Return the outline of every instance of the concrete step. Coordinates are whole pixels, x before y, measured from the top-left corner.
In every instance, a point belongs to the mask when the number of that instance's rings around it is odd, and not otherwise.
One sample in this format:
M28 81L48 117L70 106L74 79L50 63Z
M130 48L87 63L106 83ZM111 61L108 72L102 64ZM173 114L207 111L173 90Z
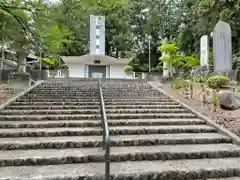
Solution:
M211 178L207 179L208 180L240 180L240 176L238 177L232 177L218 178ZM197 179L200 180L206 180L206 179Z
M91 114L100 114L100 107L96 108L98 109L69 109L51 110L52 109L46 110L47 109L43 110L4 110L0 111L0 115L42 115L46 114L51 115L66 115L73 114L77 115L84 114L84 115ZM175 110L178 112L186 112L178 110L180 111Z
M143 161L147 160L151 161L158 160L166 160L189 159L218 158L240 157L240 147L236 145L228 144L206 144L202 145L177 145L179 146L171 145L145 146L114 147L111 148L111 154L110 156L111 162L130 161ZM22 150L0 151L0 167L9 166L27 166L46 165L69 164L81 163L98 162L104 162L104 153L103 148L99 147L97 148L93 148L61 149L29 150Z
M60 90L70 90L68 89L73 90L88 90L90 89L92 91L96 89L100 89L98 87L98 85L92 85L88 84L84 85L83 84L75 85L68 84L64 85L50 86L39 86L33 89L36 90L42 90L40 89L47 90L55 90L53 89Z
M17 102L27 102L31 101L40 102L61 102L65 101L78 102L93 102L98 101L101 99L99 98L90 98L92 97L87 98L83 98L73 97L72 99L66 98L45 98L47 97L41 98L27 98L24 97L17 99ZM173 100L169 99L159 99L154 98L156 99L104 99L104 102L115 102L113 103L120 102L118 103L123 102L127 103L132 102L136 103L149 102L153 102L157 103L162 102L168 103L169 102L173 102Z
M40 94L38 95L51 93L54 92L52 93L66 94L70 93L71 95L71 93L76 94L74 93L83 94L99 94L99 89L89 89L91 88L85 89L64 89L66 90L58 89L52 89L48 90L43 88L44 89L37 89L39 90L34 89L29 92L29 94Z
M53 110L49 109L41 110L4 110L0 111L0 115L42 115L46 114L51 115L67 115L71 114L74 115L78 115L85 114L83 115L90 114L99 114L100 112L100 107L96 109L67 109ZM140 113L145 114L166 113L189 113L191 112L187 109L107 109L106 112L108 114L122 114L120 113L127 114L131 114L135 113L138 114Z
M55 110L70 109L74 110L75 109L99 109L100 107L100 105L12 105L5 107L5 110ZM177 108L179 106L172 106ZM170 105L169 107L171 107Z
M0 128L43 128L64 127L91 127L100 126L101 124L101 120L65 120L53 121L47 120L49 121L0 121ZM109 126L137 126L142 125L146 126L159 125L178 125L205 124L205 120L195 119L141 119L143 120L137 119L133 119L127 120L123 119L121 120L109 120L108 122Z
M240 176L240 158L216 158L214 159L196 159L187 160L147 161L115 162L111 163L111 172L112 178L119 179L152 179L150 180L158 179L167 180L165 179L191 180L195 179L220 178ZM83 164L74 164L56 165L34 166L20 166L4 167L0 168L0 175L1 179L16 180L52 180L56 179L61 180L65 180L88 179L93 180L100 179L104 177L104 171L105 163L85 163Z
M19 99L29 99L33 100L37 99L41 100L39 99L62 99L60 98L67 99L99 99L99 95L97 96L92 96L76 95L69 95L67 94L63 95L54 94L50 95L38 96L32 95L24 96L21 98Z
M0 137L41 137L62 136L81 136L88 135L86 136L93 135L102 135L102 129L99 127L90 127L74 128L65 127L61 128L34 128L36 129L30 128L25 128L5 129L1 129L0 133ZM109 131L110 135L119 135L144 134L155 134L188 133L211 133L216 132L218 131L214 128L206 125L171 125L167 126L113 126L109 128Z
M64 96L71 97L77 96L78 97L99 97L99 92L94 94L86 93L74 93L66 92L62 93L54 92L50 92L46 93L38 93L40 94L34 93L29 93L24 96L25 97L48 97L50 98L52 96L56 97L60 97Z
M110 102L106 101L108 102L105 101L105 105L107 106L108 105L125 105L123 106L128 105L161 105L165 106L166 105L180 105L176 102L172 101L167 102L163 101L154 101L156 102L152 101L128 101L130 102L124 101L121 102L117 101Z
M101 115L99 114L83 114L81 115L0 115L0 121L8 121L6 120L13 121L34 121L51 120L85 120L90 119L92 120L97 119L101 119Z
M100 105L100 102L94 101L96 102L92 101L94 102L89 101L91 102L69 102L64 101L60 102L13 102L9 105L14 106L18 105L16 106L32 105L50 105L48 106L57 105L76 105L80 106L93 105Z
M51 120L71 120L96 119L101 119L101 117L100 113L98 114L69 114L61 115L57 114L37 115L0 115L0 121L8 121L6 120L13 121L32 121ZM130 114L131 113L123 114L118 114L114 113L112 114L107 114L107 118L110 119L165 119L170 118L174 119L185 118L197 118L197 115L190 113L153 113L155 114L149 113L144 113L134 114L136 113Z
M118 98L119 99L114 99L110 98L112 99L106 99L105 97L104 101L107 102L137 102L135 103L140 102L172 102L173 100L165 98L142 98L130 99L126 99L122 98L124 99Z
M95 90L89 89L64 89L66 90L58 89L47 89L41 88L43 89L37 89L39 90L34 89L29 92L31 94L39 94L43 93L44 94L53 93L51 92L56 93L62 94L66 93L65 94L71 93L75 94L73 93L91 94L95 94L99 93L99 89L93 89Z
M171 105L172 104L168 105L160 105L162 104L158 105L159 104L155 105L146 105L142 104L144 105L139 104L141 105L137 104L123 105L119 104L121 105L105 105L105 108L108 109L134 109L136 108L141 109L145 109L149 108L150 109L155 109L153 108L158 109L183 109L184 107L180 105L173 105L175 104Z
M218 133L182 133L180 134L155 134L133 135L127 135L111 136L110 140L111 142L111 147L116 146L120 147L123 146L144 146L165 145L172 145L187 144L185 145L194 144L210 144L227 143L231 143L231 139L225 136ZM55 149L76 148L97 147L101 147L102 143L102 136L61 136L57 137L32 137L0 138L0 149L3 150L31 149Z
M118 108L119 109L107 109L106 112L108 114L112 114L114 113L119 114L123 113L124 114L129 114L127 113L133 114L133 113L137 114L142 113L140 114L149 113L153 114L157 113L155 114L162 113L191 113L191 111L185 108L179 109L172 109L174 108L168 109L159 109L153 108L149 109L151 108L143 109L124 109L126 108L122 109Z
M29 101L27 102L12 102L11 105L76 105L80 106L85 105L98 105L101 103L99 102L73 102L69 101L55 102L43 102ZM178 105L178 103L176 102L136 102L105 102L105 106L110 105L123 105L121 106L130 105L164 105L162 106L169 105Z
M86 106L80 105L50 105L52 106L44 105L22 105L24 106L18 105L11 105L7 107L5 107L5 110L43 110L47 109L48 110L52 109L56 110L65 109L97 109L101 107L98 105L84 105ZM154 109L152 108L167 109L183 109L184 107L180 105L105 105L106 109L120 109L118 108L125 109L133 109L137 108L142 109L149 108Z
M53 99L31 99L19 98L21 99L17 99L16 102L69 102L67 101L72 102L99 102L100 100L99 98L95 99L88 98L87 100L87 98L81 99L64 99L66 98L55 99L51 98Z
M52 89L46 88L37 88L39 89L34 89L29 92L33 94L38 94L45 93L45 94L53 92L56 93L78 93L95 94L99 92L99 88L95 89L88 88L86 89L81 88L77 89L73 88L50 88Z
M146 97L144 98L160 98L158 97L165 98L169 98L163 95L158 93L159 94L153 93L148 92L146 93L127 93L111 94L112 95L106 94L104 92L103 96L104 94L104 98L108 99L117 98L115 99L120 98L122 98L120 97L135 99L142 98Z
M122 114L124 113L119 114L113 113L108 113L107 116L108 119L140 119L151 119L158 118L158 119L162 118L166 119L167 118L197 118L197 115L196 115L192 113L132 113Z

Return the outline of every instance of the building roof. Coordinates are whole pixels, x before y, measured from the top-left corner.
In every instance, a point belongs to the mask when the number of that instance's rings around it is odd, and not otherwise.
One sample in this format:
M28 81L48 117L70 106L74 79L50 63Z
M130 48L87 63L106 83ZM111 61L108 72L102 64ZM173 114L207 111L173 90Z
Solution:
M99 64L104 65L117 65L117 64L121 65L125 65L129 63L132 59L130 58L123 58L119 59L105 55L94 55L86 54L88 55L78 56L61 56L61 58L66 64L70 64L74 63L79 64L94 64L95 59L96 60L100 60L102 62Z

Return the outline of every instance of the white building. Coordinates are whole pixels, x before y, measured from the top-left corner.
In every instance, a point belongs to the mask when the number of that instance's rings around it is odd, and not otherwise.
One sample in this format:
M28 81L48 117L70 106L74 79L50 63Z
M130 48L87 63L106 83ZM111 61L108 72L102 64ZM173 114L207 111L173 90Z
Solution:
M91 53L81 56L62 56L61 58L68 66L68 76L74 78L98 78L96 77L105 78L112 78L121 79L126 78L130 79L134 78L133 73L125 73L124 68L132 59L119 59L105 55L105 16L98 16L90 15L90 47L89 52ZM65 76L64 74L59 76Z
M87 54L89 55L77 56L63 56L61 57L64 62L68 65L69 77L80 78L98 78L96 77L105 78L112 78L121 79L126 78L131 79L133 78L133 74L129 74L124 71L124 66L129 63L132 59L119 59L104 55L91 55Z

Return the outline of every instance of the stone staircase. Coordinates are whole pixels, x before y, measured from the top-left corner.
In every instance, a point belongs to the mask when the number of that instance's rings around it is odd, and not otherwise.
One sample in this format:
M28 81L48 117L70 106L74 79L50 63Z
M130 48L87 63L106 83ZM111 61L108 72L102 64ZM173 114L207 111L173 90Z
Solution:
M240 147L232 142L231 138L218 133L216 129L207 125L205 121L200 119L196 115L153 88L148 83L141 81L116 82L106 81L103 86L103 91L111 141L111 171L112 179L121 180L190 180L199 179L240 180ZM53 80L44 83L32 89L29 93L13 102L0 112L0 180L95 180L104 179L105 164L104 159L104 151L102 147L102 137L99 89L96 81L69 82L64 80L60 82Z

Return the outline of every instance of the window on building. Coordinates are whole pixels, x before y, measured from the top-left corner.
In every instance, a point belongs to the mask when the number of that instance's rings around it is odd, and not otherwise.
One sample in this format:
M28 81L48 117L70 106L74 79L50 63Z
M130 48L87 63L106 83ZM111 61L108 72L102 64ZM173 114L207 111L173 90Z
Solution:
M94 60L94 64L101 64L101 61L99 60Z
M100 39L100 35L99 37L97 34L96 39Z
M100 49L96 49L96 54L100 54Z
M100 40L98 39L96 39L96 45L99 46L100 44Z
M98 29L96 29L96 36L100 36L100 30Z
M96 45L96 49L100 49L100 46L98 45Z

